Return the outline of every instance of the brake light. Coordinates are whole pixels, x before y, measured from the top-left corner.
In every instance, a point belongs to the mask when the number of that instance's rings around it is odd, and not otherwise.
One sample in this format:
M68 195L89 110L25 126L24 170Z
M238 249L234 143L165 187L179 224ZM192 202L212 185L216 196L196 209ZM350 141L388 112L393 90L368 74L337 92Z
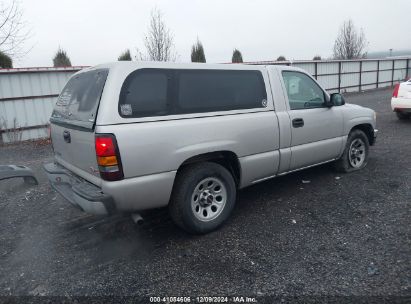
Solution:
M115 155L115 147L112 136L108 135L99 135L97 136L96 137L96 155L100 157L111 156Z
M97 159L100 175L104 180L111 181L121 180L124 176L119 152L116 139L113 134L97 134L95 138L95 147Z
M394 88L393 94L392 97L396 98L398 97L398 93L400 85L401 84L396 84Z

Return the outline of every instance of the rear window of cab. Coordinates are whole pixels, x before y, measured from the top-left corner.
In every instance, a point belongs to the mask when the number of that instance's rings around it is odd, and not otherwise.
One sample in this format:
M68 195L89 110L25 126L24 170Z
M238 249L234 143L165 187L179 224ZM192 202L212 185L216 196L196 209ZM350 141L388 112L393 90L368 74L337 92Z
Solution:
M89 129L93 128L100 100L108 74L108 69L96 69L88 71L81 72L73 76L67 83L60 94L58 98L51 116L50 120L55 123L61 123L78 126Z
M252 70L230 70L160 69L140 69L131 73L124 82L120 93L119 108L119 113L122 117L131 118L207 112L224 111L245 109L264 108L267 104L267 98L265 85L261 72Z

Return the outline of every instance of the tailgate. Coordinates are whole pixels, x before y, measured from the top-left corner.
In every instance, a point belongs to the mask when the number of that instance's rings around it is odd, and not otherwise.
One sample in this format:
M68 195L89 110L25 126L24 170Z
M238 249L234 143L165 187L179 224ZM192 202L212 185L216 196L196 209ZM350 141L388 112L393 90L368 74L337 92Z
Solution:
M95 184L100 184L99 180L100 176L98 170L95 148L95 135L93 131L87 131L70 128L67 126L62 126L51 123L51 136L56 159L60 164L82 177Z

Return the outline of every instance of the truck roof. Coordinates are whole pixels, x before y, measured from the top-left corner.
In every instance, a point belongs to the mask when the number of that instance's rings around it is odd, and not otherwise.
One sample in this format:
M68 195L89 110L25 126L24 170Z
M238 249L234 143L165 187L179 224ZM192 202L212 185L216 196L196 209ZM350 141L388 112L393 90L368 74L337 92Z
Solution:
M179 69L211 69L244 70L263 70L268 68L271 69L277 69L281 70L285 68L290 69L294 69L298 70L298 68L294 68L290 66L272 65L265 65L235 64L227 64L193 63L183 63L167 62L145 61L117 61L98 65L82 70L85 71L101 68L107 68L111 70L113 69L120 70L126 70L142 68Z

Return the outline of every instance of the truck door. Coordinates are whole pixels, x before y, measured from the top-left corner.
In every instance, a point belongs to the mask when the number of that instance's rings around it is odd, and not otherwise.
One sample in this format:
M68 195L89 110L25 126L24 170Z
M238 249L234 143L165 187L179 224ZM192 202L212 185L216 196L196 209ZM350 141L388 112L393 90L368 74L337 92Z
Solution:
M282 76L287 95L291 128L291 156L290 171L331 160L337 158L340 153L343 140L343 114L340 107L329 107L325 105L326 97L325 93L319 85L309 76L305 73L293 70L282 70Z

